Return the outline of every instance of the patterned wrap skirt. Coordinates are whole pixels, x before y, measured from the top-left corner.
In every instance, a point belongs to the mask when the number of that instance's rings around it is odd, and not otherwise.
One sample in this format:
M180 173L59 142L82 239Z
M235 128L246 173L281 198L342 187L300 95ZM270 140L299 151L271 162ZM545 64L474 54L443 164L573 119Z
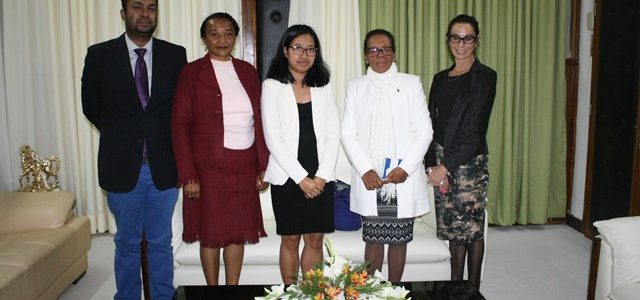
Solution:
M486 154L476 156L468 162L459 166L451 175L448 193L441 193L438 187L434 187L437 224L437 235L439 239L448 240L455 245L469 244L484 237L485 209L489 175L488 168L488 158ZM443 147L436 143L436 156L439 164L443 157Z
M414 218L397 218L397 195L395 192L390 198L386 197L382 194L380 188L377 191L377 206L378 216L362 216L362 234L364 242L372 244L383 244L400 245L410 243L413 239Z
M218 168L198 166L198 174L200 182L200 199L194 200L185 197L183 201L183 219L184 225L183 240L188 243L199 241L201 247L214 248L219 248L234 244L255 244L259 242L259 238L267 236L264 228L259 195L256 189L256 180L258 164L256 146L242 150L234 150L225 148L223 153L224 165Z

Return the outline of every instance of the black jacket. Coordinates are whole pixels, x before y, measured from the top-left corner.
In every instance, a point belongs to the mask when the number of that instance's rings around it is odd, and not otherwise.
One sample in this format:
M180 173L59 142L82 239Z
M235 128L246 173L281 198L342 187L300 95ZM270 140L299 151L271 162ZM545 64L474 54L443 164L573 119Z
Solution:
M486 140L486 133L495 96L497 75L495 71L476 60L470 70L471 79L469 84L463 87L455 101L444 136L444 157L441 162L451 174L461 165L469 161L478 154L488 154L488 148ZM429 95L429 110L433 125L438 124L438 116L435 106L435 96L437 91L448 78L448 73L455 67L453 66L436 74L433 79ZM435 143L432 143L425 158L427 167L436 165L435 148Z
M129 192L136 186L142 160L143 142L146 138L148 159L154 184L160 191L176 186L177 174L171 138L171 110L175 87L180 70L187 62L185 48L154 38L152 53L152 79L150 99L147 107L144 111L137 93L124 34L117 38L88 47L82 78L82 99L83 111L88 120L100 131L100 138L98 154L98 166L99 184L105 190L111 192Z

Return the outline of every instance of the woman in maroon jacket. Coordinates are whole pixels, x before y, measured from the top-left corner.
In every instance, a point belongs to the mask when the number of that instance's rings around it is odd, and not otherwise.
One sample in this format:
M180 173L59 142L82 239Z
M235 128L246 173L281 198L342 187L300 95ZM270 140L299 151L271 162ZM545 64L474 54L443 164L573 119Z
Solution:
M220 248L223 248L226 284L238 284L245 244L254 244L266 235L263 224L258 191L266 189L267 185L263 180L268 154L263 135L260 108L261 85L255 68L248 63L231 57L239 29L237 22L227 13L214 13L203 21L200 32L208 53L202 58L188 64L182 69L176 89L172 114L172 126L173 142L178 171L178 184L184 188L184 225L183 240L188 243L200 241L200 256L207 284L217 285L220 260Z

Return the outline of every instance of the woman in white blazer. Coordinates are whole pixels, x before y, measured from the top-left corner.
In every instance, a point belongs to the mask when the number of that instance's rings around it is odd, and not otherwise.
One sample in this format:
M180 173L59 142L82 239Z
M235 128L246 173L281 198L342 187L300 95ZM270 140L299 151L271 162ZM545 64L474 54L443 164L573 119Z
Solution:
M339 121L334 96L329 84L330 74L323 60L319 40L311 27L304 25L293 25L285 31L279 45L279 49L272 61L267 78L263 83L261 105L265 139L270 155L264 180L271 183L271 195L277 226L277 232L281 237L280 255L279 259L282 279L285 284L295 283L301 265L303 273L323 260L323 233L334 232L333 208L333 182L335 178L335 169L340 142ZM299 255L300 239L304 239L304 247L300 258Z
M432 139L432 129L423 88L419 76L398 73L395 63L395 44L393 35L386 30L376 29L366 34L364 45L364 51L368 67L366 75L357 78L350 82L347 93L346 105L342 125L342 145L352 165L350 209L363 217L363 239L365 243L365 260L370 262L369 273L381 269L384 259L384 245L389 244L387 257L389 280L395 282L401 281L406 255L406 246L413 238L413 223L414 217L427 213L430 209L423 158Z

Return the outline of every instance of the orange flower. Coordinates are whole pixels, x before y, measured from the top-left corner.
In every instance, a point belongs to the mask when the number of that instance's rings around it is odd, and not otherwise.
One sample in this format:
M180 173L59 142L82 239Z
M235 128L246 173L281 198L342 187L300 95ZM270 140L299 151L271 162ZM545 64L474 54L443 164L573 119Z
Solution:
M308 271L304 273L304 277L305 279L309 279L314 278L312 277L316 274L313 270L309 269L310 270L306 270Z
M320 279L317 284L320 289L324 289L327 285L326 286L326 281L324 279Z
M317 293L313 299L316 300L324 300L325 298L324 294L320 292L318 293Z
M359 294L357 290L356 291L353 287L350 287L346 288L346 298L349 300L356 300L359 298Z
M325 293L332 299L333 299L339 296L341 292L341 289L337 287L330 286L324 289Z
M366 271L364 271L360 273L355 273L351 275L350 280L354 285L358 286L362 286L366 285L366 282L368 278L368 273L367 275Z
M348 274L350 271L350 267L349 265L345 265L343 269L343 274Z

